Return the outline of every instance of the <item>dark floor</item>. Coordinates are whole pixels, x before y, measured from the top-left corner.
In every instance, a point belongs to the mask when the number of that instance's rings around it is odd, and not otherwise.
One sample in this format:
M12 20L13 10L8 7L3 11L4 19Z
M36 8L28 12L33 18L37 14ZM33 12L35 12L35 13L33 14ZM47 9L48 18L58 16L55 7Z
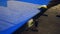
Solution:
M55 6L54 8L52 8L46 11L48 12L44 13L49 15L47 16L42 16L38 19L39 23L38 28L39 31L38 32L26 31L25 31L21 34L60 34L60 17L56 17L57 13L56 10L57 12L59 7L58 6L57 10ZM58 13L59 13L59 12L58 11Z

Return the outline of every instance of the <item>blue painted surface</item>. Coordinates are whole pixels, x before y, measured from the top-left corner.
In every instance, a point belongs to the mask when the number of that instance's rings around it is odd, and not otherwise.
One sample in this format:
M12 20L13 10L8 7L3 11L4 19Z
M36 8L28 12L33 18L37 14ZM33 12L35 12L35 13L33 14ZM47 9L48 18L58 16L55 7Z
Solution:
M16 1L21 1L31 3L43 5L47 5L49 2L50 1L52 0L18 0ZM7 0L0 0L0 6L7 6Z
M7 0L0 0L0 6L5 6L6 8L7 4Z
M0 1L0 28L1 30L0 30L0 34L3 34L6 33L6 34L10 34L20 27L23 26L26 23L26 21L28 21L30 18L37 14L39 11L38 11L37 7L40 6L41 4L46 4L47 5L48 2L41 0L34 1L34 0L21 0L21 1L11 1L11 2L7 2L6 0L3 1ZM1 7L1 6L7 6L7 7ZM23 1L22 3L21 1ZM40 4L39 6L38 4ZM28 3L25 3L28 2ZM43 1L43 2L42 1ZM44 2L45 2L45 3ZM33 4L32 4L33 3ZM2 24L2 25L1 24ZM8 25L9 24L9 25ZM8 27L7 26L8 26ZM5 28L5 29L4 28Z
M49 2L50 1L52 0L19 0L17 1L22 1L31 3L43 5L47 5Z
M7 6L8 7L1 7L0 5L0 34L5 34L3 33L10 34L20 27L24 25L27 21L35 15L40 12L37 8L39 5L40 7L40 5L28 3L24 2L16 1L8 1Z

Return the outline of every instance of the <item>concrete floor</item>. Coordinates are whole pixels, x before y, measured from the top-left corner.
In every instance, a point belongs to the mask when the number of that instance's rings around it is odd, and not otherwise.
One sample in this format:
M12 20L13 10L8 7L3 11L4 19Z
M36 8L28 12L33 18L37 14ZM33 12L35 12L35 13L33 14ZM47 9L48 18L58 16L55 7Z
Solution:
M32 31L25 31L22 34L60 34L60 17L56 17L56 15L59 13L59 10L60 10L59 8L59 6L56 7L53 7L49 9L44 13L47 14L48 16L42 16L38 20L39 21L38 29L39 31L38 32L32 32ZM57 7L58 7L58 8ZM57 8L57 9L56 9ZM57 12L56 12L57 11Z

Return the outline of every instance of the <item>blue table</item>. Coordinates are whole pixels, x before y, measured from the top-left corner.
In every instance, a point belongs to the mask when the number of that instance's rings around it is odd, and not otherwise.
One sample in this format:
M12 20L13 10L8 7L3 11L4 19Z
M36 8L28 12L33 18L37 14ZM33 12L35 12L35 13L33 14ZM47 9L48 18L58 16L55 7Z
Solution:
M41 5L37 4L29 3L26 2L16 1L8 1L7 3L7 7L0 6L0 34L5 34L3 33L8 34L10 34L15 31L17 30L15 29L17 29L25 24L27 21L40 12L37 7Z
M3 33L8 34L10 34L15 31L17 31L15 30L22 26L31 18L35 15L40 12L37 8L37 7L41 5L29 3L17 1L8 1L7 4L8 2L7 7L4 7L0 6L0 34L5 34Z

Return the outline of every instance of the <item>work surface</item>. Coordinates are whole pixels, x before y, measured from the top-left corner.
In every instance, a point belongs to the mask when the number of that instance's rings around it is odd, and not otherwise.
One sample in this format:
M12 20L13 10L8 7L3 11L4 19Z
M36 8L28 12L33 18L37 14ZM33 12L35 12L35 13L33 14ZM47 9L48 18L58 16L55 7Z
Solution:
M5 34L3 33L8 34L10 34L20 27L24 25L26 22L27 21L34 16L40 12L37 7L40 5L29 3L17 1L8 1L7 3L7 7L4 7L0 6L0 34Z

